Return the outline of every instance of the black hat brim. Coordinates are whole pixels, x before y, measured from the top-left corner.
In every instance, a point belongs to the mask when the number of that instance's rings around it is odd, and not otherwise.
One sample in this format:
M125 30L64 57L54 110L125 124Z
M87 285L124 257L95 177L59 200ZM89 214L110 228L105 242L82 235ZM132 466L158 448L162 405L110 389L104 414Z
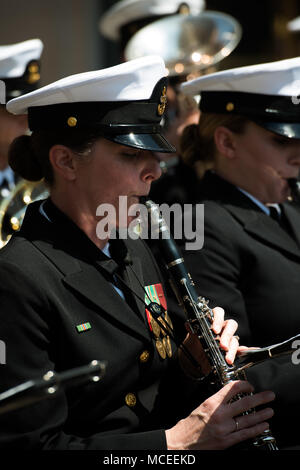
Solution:
M299 123L295 122L275 122L255 120L256 123L262 127L276 134L281 135L288 138L300 139L300 121Z
M163 135L159 134L153 134L145 133L147 134L131 133L126 134L106 135L105 134L105 138L121 145L127 146L144 150L163 153L175 153L176 151L175 147L169 143Z

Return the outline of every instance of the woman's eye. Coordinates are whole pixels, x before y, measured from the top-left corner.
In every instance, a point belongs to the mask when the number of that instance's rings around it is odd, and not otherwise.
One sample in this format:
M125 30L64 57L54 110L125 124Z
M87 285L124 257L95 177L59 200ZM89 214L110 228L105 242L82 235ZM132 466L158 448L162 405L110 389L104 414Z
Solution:
M274 137L273 140L277 145L282 146L286 146L290 144L291 142L291 140L287 138L283 137Z
M139 152L128 152L124 151L126 152L122 152L122 154L124 157L133 158L137 158L139 156Z

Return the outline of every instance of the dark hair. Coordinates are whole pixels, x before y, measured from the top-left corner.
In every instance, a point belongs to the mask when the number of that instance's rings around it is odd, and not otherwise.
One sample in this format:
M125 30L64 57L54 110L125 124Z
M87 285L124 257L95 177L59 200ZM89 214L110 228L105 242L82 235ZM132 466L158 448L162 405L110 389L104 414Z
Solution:
M33 132L31 136L27 135L17 137L12 143L9 150L9 164L14 171L26 180L33 181L38 181L44 178L46 183L50 186L54 183L54 175L52 166L49 160L49 152L52 146L59 144L67 146L78 155L83 158L89 153L95 141L101 137L98 132L83 130L68 129L63 131L43 131Z
M249 121L247 117L236 115L232 115L209 113L201 112L200 116L199 123L190 125L185 128L182 134L180 142L180 152L184 162L191 166L196 166L200 178L205 172L205 171L214 167L214 162L216 151L214 136L215 131L217 127L222 126L226 127L233 132L239 134L243 133L246 125Z

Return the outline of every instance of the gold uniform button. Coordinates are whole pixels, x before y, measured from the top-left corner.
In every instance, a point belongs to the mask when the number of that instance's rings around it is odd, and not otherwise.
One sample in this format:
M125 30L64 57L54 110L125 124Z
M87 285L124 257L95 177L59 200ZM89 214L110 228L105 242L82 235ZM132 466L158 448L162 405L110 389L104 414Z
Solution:
M149 351L145 350L140 354L140 362L145 363L149 360L150 355Z
M137 401L136 397L134 393L128 393L125 397L125 401L126 405L130 407L134 407L135 406Z
M69 127L75 127L77 123L77 121L76 117L71 116L71 117L68 118L67 123Z
M228 102L226 105L226 110L230 112L231 110L232 112L234 108L234 104L232 102Z

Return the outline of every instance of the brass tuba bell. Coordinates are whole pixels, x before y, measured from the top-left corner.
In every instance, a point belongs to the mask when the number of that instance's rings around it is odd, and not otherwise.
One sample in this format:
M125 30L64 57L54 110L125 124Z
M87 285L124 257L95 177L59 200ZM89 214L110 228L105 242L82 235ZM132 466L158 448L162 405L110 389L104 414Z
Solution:
M242 35L242 28L236 19L229 15L221 12L207 10L197 15L173 15L153 22L140 30L130 39L125 48L124 54L126 60L132 60L143 56L155 54L160 55L164 60L169 76L173 77L198 73L215 65L229 55L239 43Z
M48 190L43 181L37 182L33 182L22 179L16 185L12 192L0 202L0 248L2 248L8 241L12 235L20 229L28 204L37 200L46 198L49 194Z

